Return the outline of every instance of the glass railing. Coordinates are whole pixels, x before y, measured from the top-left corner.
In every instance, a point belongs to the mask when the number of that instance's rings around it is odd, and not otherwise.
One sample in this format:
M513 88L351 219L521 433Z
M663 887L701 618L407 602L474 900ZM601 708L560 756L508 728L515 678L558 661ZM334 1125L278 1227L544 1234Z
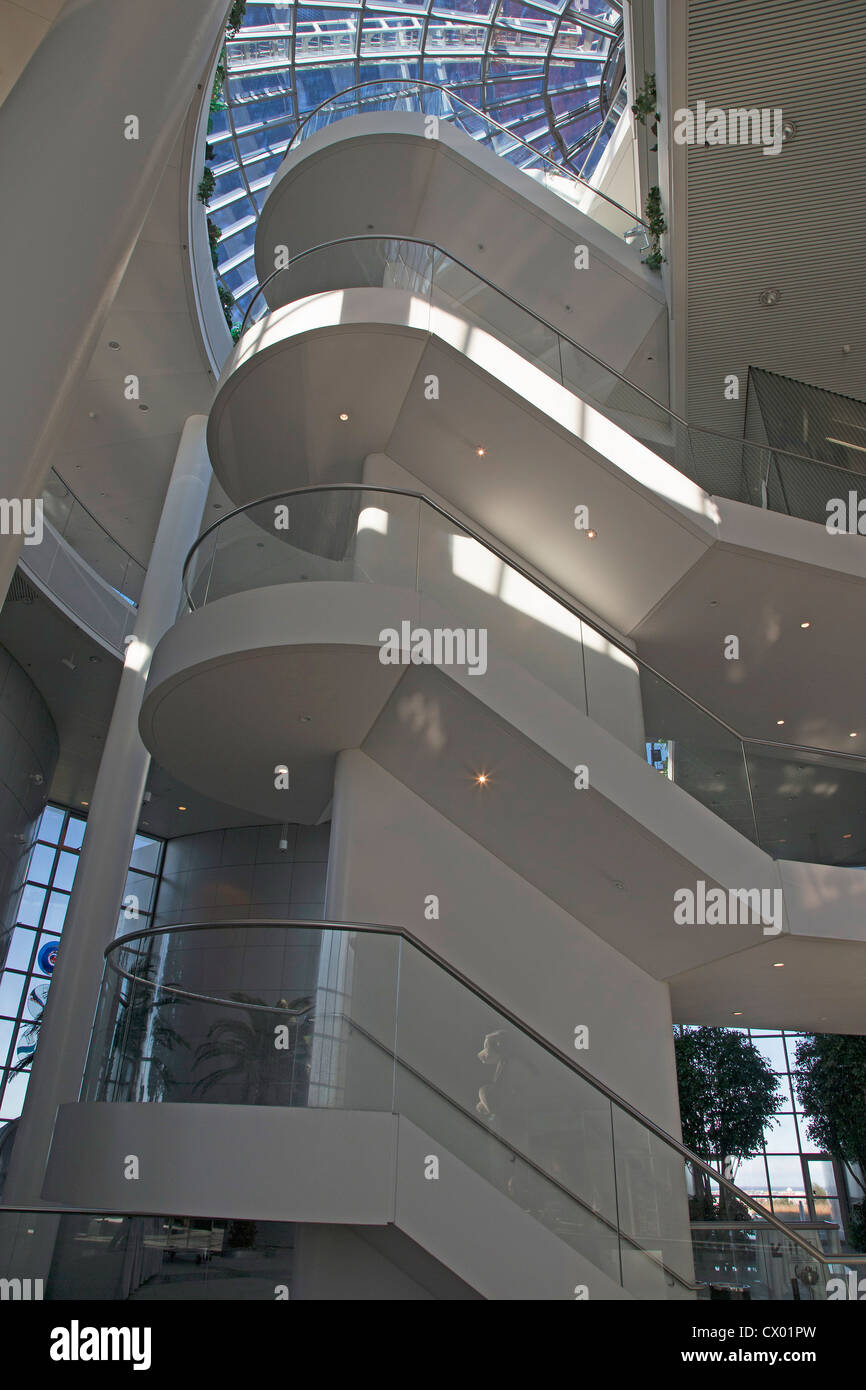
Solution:
M323 101L301 123L288 147L288 153L297 148L304 140L344 118L381 112L408 112L454 124L473 139L524 172L578 210L635 246L637 255L647 244L646 227L641 217L597 189L579 175L539 151L512 130L504 126L451 90L438 84L413 78L404 80L369 81L353 86ZM595 169L625 104L624 94L619 94L602 127L602 138L593 152ZM421 124L421 133L427 133L432 126Z
M437 245L415 238L366 234L343 238L303 251L261 283L247 307L242 326L242 333L265 300L271 309L326 291L373 287L406 291L433 310L455 315L463 338L445 318L439 327L461 350L471 352L473 327L490 334L574 395L585 401L711 495L729 498L826 525L831 499L845 499L862 475L818 459L690 425L670 409L523 304ZM238 353L250 351L250 340L240 342Z
M712 1297L731 1285L728 1229L692 1231L688 1191L699 1172L704 1190L735 1204L757 1230L768 1230L785 1279L768 1280L762 1263L737 1271L754 1298L793 1297L792 1276L816 1297L824 1297L827 1282L859 1257L830 1256L790 1229L448 965L432 950L398 929L339 923L246 921L152 929L119 939L110 945L81 1099L93 1102L195 1102L386 1111L405 1116L516 1205L637 1298Z
M0 1278L7 1280L2 1297L9 1302L115 1302L139 1299L150 1301L273 1301L294 1296L296 1225L288 1222L269 1222L177 1215L133 1215L68 1209L0 1207Z
M70 490L57 473L51 470L43 494L44 516L54 529L89 567L115 591L133 605L137 604L142 590L146 571L96 520Z
M419 494L393 488L335 484L296 490L254 502L224 517L201 535L188 557L183 575L191 610L236 593L296 582L382 586L385 610L399 634L403 620L432 632L466 633L465 647L418 649L418 660L484 674L480 664L495 663L498 671L519 670L560 702L559 709L586 714L698 801L775 858L855 866L866 865L866 758L746 739L665 678L548 585L439 506Z

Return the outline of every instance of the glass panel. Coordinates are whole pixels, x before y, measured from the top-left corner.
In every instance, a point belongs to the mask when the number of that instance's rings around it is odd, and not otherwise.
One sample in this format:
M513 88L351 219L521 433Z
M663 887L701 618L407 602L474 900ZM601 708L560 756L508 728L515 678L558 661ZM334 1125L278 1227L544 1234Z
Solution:
M619 1246L612 1158L610 1105L604 1097L422 954L407 946L402 955L397 1036L396 1108L524 1210L530 1212L565 1243L580 1250L615 1283L619 1284ZM358 947L356 971L375 972L375 947L366 937Z
M39 824L38 838L47 842L57 844L63 827L64 812L54 806L47 806L44 811Z
M28 879L38 884L47 885L50 881L56 853L55 849L46 845L36 844L33 849L27 871Z
M378 936L377 975L355 979L355 934L311 929L306 946L299 946L292 928L247 929L214 927L194 932L177 932L120 948L111 959L138 978L126 981L109 966L104 981L83 1092L88 1099L328 1106L391 1111L393 1100L393 1057L382 1050L378 1039L394 1037L399 939Z
M132 855L130 861L131 868L155 874L158 870L162 845L160 841L138 834L135 837Z
M415 591L418 501L412 497L348 488L286 497L286 504L262 503L226 520L194 554L187 579L193 602L213 602L227 594L275 584L312 581L377 582Z
M55 933L60 933L63 927L69 902L69 895L61 892L52 892L44 919L43 925L46 930Z
M19 926L17 926L12 936L6 959L6 967L25 971L29 969L36 937L36 932Z
M79 860L78 854L63 852L59 856L53 886L58 889L70 891L72 887Z
M0 1211L0 1276L10 1278L44 1277L43 1251L52 1250L51 1264L41 1293L45 1301L126 1301L133 1298L151 1301L274 1301L276 1287L283 1285L292 1297L296 1227L290 1223L181 1217L92 1214L53 1215Z
M16 1016L20 1004L21 996L27 977L24 973L16 973L7 968L2 973L0 980L0 1015Z
M86 827L86 819L70 816L64 838L64 846L70 849L80 849L82 844Z
M809 753L747 742L746 747L761 846L775 858L858 867L866 867L866 760L859 761L830 753Z

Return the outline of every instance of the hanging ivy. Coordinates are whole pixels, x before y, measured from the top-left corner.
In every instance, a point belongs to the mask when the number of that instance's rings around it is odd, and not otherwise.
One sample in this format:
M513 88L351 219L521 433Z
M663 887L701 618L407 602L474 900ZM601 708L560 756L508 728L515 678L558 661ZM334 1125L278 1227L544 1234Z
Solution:
M649 246L647 255L643 259L645 264L652 270L659 270L666 259L661 250L661 237L667 230L667 224L663 214L660 189L658 186L652 186L648 192L645 208L645 215L649 239Z
M234 0L229 15L226 27L226 37L230 39L234 38L237 34L242 26L246 10L246 0Z

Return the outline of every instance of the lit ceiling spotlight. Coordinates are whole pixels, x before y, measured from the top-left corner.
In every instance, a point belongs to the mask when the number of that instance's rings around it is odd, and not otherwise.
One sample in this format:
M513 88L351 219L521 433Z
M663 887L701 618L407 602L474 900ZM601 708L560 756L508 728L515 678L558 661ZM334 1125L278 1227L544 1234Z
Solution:
M87 807L89 806L89 802L87 801L81 801L80 803L82 807Z
M777 726L783 726L785 722L785 720L784 719L780 719L776 721Z
M743 1012L744 1011L734 1011L732 1016L742 1016Z
M590 528L585 532L587 540L592 540L596 539L598 534L595 529Z
M810 621L804 621L800 623L801 629L808 629L812 626Z
M855 738L859 736L858 731L853 731L855 732L849 732L849 738Z
M784 963L782 962L778 962L774 963L773 968L784 968Z
M485 456L486 451L484 447L478 446L475 451L477 456L481 457Z
M475 781L476 785L483 786L487 785L489 781L488 776L484 771L475 776Z
M853 833L852 832L848 832L843 834L842 838L847 840L853 837Z
M341 422L347 422L349 419L349 414L346 412L341 412L338 417Z
M177 809L179 810L177 811L185 812L187 809L187 807L183 805L179 805Z

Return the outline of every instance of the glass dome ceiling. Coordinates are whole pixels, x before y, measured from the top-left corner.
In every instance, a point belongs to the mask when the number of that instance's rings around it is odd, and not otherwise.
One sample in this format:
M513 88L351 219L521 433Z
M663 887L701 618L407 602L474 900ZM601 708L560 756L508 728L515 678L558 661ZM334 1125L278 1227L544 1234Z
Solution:
M215 181L208 202L208 217L222 235L216 247L218 283L234 296L233 320L239 322L255 290L253 246L257 220L271 182L301 121L323 101L358 84L419 80L440 84L477 107L543 155L584 178L592 176L625 102L622 0L336 0L321 6L248 0L241 29L226 44L227 73L218 110L213 110L208 137L208 164ZM513 162L534 162L532 152L516 147ZM371 109L384 101L367 97Z

